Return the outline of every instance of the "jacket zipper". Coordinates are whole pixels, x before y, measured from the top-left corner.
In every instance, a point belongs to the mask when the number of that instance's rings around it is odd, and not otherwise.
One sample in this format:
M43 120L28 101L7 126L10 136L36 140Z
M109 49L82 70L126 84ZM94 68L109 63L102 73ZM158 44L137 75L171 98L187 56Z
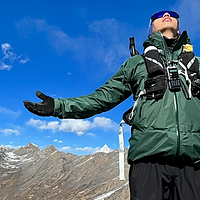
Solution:
M178 109L178 105L177 96L176 92L172 92L174 93L174 100L175 116L175 125L177 137L177 145L175 157L177 157L179 155L180 151L180 131L179 120ZM168 63L169 63L168 61L166 48L164 38L163 40L164 52L166 60L166 67L168 67Z
M175 113L176 126L177 140L177 141L176 156L175 154L176 158L179 154L180 152L180 130L179 121L178 106L177 95L175 91L174 93L174 99Z

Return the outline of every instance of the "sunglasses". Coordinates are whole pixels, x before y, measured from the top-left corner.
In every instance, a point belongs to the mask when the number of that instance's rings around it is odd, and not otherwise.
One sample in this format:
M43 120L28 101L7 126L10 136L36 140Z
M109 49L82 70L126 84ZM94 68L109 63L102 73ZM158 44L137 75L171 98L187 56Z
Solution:
M151 22L152 22L157 19L163 17L164 14L167 13L171 16L169 17L177 18L175 19L179 18L179 16L176 12L172 11L162 11L158 12L152 15L151 18Z

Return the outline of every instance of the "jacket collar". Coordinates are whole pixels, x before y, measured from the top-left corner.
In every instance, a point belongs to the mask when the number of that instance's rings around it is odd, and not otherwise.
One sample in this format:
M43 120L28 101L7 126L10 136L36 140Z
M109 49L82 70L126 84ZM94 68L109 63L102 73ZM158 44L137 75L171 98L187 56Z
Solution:
M162 35L161 32L157 32L153 34L143 43L143 47L145 48L149 46L153 46L152 45L158 48L159 49L168 49L165 40ZM188 36L187 31L183 31L181 35L179 37L176 44L175 45L173 49L173 51L175 51L181 48L183 46L181 45L187 44L191 44L190 38Z

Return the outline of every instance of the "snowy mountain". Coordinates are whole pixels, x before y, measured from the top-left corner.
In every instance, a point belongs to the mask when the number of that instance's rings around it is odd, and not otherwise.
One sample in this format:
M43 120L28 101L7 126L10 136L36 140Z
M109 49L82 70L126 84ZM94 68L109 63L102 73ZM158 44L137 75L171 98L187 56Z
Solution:
M96 151L95 153L109 153L113 151L105 144L102 148Z
M16 149L10 149L0 145L0 199L9 200L13 199L16 200L25 200L29 199L34 200L83 200L129 200L128 177L129 166L126 162L125 164L126 181L119 181L119 175L118 150L110 150L107 145L106 145L96 153L91 155L79 156L58 151L53 145L47 146L44 150L40 150L36 145L29 143L27 146ZM127 157L127 148L126 150L125 155Z

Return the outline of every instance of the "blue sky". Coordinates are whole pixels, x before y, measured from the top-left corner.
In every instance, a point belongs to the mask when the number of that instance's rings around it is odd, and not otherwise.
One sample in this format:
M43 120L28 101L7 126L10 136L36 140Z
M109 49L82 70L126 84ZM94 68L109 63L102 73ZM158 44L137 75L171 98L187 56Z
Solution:
M76 0L72 1L66 0L45 0L41 1L13 0L3 0L0 7L0 19L1 33L0 42L1 46L0 61L0 76L1 82L0 91L0 144L16 148L32 143L43 149L47 146L52 144L60 150L80 155L92 153L106 144L112 149L118 148L118 130L123 112L133 105L132 97L110 111L84 120L62 120L52 117L39 117L27 111L22 104L25 99L35 102L40 101L35 95L37 89L54 98L77 97L91 93L97 88L104 84L129 56L129 36L135 36L136 46L141 54L143 50L142 45L147 36L147 29L150 17L153 13L162 10L175 10L181 15L180 26L182 31L186 29L191 38L196 55L200 55L200 14L200 0L186 0L178 1L171 0L153 1L113 0ZM128 140L130 136L130 128L125 126L125 146L128 147Z

